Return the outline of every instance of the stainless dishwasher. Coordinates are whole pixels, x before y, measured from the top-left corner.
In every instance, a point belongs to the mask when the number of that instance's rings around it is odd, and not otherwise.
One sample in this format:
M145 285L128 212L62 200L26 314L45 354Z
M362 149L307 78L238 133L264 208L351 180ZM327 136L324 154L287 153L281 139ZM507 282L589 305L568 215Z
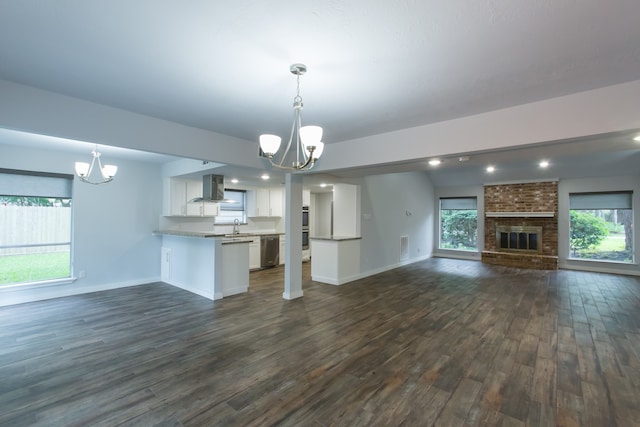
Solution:
M261 268L277 266L279 263L279 235L265 235L261 237Z

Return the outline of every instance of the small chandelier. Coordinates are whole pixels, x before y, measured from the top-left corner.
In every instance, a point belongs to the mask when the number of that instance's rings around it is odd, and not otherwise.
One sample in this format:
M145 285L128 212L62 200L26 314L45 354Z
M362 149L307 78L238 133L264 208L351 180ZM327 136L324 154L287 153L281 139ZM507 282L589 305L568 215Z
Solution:
M313 168L316 162L323 152L324 144L321 140L323 131L321 127L317 126L301 126L301 111L303 107L302 99L300 95L300 76L306 73L307 69L304 64L292 64L290 68L291 73L297 76L297 93L293 101L294 115L294 120L291 129L289 140L284 150L279 151L281 142L281 138L276 135L266 134L260 135L260 143L261 155L267 158L274 167L282 169L295 171L302 170L309 170ZM295 157L290 166L285 164L293 144L295 144Z
M98 185L112 181L117 171L117 166L113 165L102 165L100 158L101 154L97 149L97 143L92 152L92 159L91 163L79 162L75 162L75 171L80 180L89 184ZM91 181L91 175L96 161L96 159L102 176L102 181Z

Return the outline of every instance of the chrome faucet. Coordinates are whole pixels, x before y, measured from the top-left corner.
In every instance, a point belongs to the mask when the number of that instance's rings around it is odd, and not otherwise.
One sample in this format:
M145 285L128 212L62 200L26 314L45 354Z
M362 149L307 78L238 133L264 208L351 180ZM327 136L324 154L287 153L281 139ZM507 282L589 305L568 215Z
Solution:
M239 226L239 221L236 217L236 219L234 219L233 234L238 234L240 233Z

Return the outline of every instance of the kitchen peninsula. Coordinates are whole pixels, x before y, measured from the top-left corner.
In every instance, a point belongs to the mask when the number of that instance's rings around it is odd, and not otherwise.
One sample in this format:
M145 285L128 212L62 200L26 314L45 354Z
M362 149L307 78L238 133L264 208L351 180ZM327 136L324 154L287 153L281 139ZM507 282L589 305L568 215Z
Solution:
M311 273L313 281L336 285L341 285L359 279L361 272L360 260L361 248L360 225L360 189L359 185L343 184L335 184L333 190L333 234L328 236L310 236L311 246Z
M341 285L360 278L360 237L332 236L325 237L311 237L311 251L313 255L311 258L311 273L313 281L336 285Z
M211 233L187 231L161 230L153 233L162 236L161 261L161 281L213 300L248 291L249 283L249 244L251 239Z

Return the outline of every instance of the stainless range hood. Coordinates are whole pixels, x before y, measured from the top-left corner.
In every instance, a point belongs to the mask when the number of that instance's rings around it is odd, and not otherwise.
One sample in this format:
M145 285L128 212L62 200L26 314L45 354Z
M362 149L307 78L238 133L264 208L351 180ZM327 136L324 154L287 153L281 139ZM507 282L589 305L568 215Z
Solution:
M216 175L210 174L203 176L203 196L201 197L192 199L191 202L205 202L228 203L237 203L233 200L224 198L224 175Z
M224 201L224 176L220 175L203 175L203 199L206 201L211 201L220 202Z

